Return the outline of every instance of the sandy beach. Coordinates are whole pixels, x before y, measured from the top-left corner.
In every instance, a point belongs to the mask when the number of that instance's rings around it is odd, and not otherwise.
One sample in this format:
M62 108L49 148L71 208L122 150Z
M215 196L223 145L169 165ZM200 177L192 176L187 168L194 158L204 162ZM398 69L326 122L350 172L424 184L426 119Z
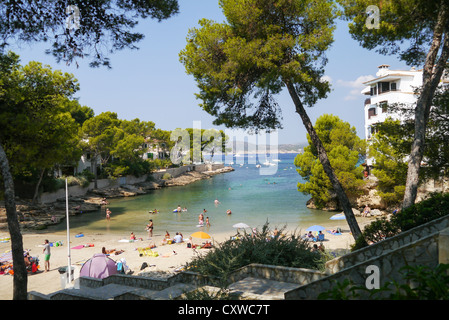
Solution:
M160 271L165 272L173 272L199 253L207 252L208 249L195 250L186 247L186 243L160 245L166 233L155 233L150 240L146 232L135 234L138 240L134 242L120 242L120 240L129 239L129 235L122 236L98 234L86 234L82 237L76 237L70 234L70 248L78 247L84 245L93 244L93 247L84 247L80 249L71 249L71 264L79 268L96 253L100 253L104 246L108 251L113 249L125 251L118 255L111 254L111 259L118 261L123 257L135 276L142 272ZM63 245L51 247L50 271L28 275L28 291L35 291L45 294L52 293L61 289L61 283L58 268L68 264L68 250L66 233L60 233L23 233L23 248L30 251L30 256L38 256L40 260L40 271L44 270L43 252L43 245L46 238L51 242L63 241ZM334 221L322 225L330 230L340 227L343 231L342 235L335 235L325 232L326 239L323 243L326 249L332 250L337 249L348 249L354 240L349 231L349 227L345 221ZM0 275L0 300L11 300L13 295L13 275ZM152 250L158 253L159 257L139 256L138 248L144 248L152 245L157 246ZM230 233L210 234L213 242L218 243L228 239L234 234ZM11 249L11 243L0 243L0 255ZM357 217L361 229L372 220L368 218ZM286 232L305 233L295 227L287 226ZM202 244L205 240L192 238L195 244ZM145 262L150 266L141 271L141 266ZM7 232L1 232L2 237L8 236ZM184 234L185 239L191 235Z

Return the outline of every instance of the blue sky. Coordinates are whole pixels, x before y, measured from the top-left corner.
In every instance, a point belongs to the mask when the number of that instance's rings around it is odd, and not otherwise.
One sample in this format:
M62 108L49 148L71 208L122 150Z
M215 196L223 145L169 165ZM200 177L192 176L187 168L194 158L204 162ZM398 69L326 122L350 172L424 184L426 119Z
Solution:
M198 19L207 18L221 23L224 19L217 0L179 0L180 14L160 23L150 20L140 22L136 30L145 34L145 39L137 44L140 50L123 50L110 55L112 69L88 67L88 60L79 62L79 69L74 65L68 66L64 63L58 64L52 56L44 53L49 44L38 43L9 48L20 55L22 65L34 60L49 65L53 68L72 73L79 81L81 89L76 95L82 105L86 105L93 109L96 115L106 111L117 112L119 118L129 120L137 118L143 121L154 121L157 127L166 130L192 127L194 121L201 121L201 127L205 129L225 129L212 124L213 118L198 106L199 102L194 95L197 91L193 77L186 74L184 67L179 61L179 53L185 46L188 29L197 26ZM312 108L306 108L313 123L322 114L327 113L336 115L356 128L358 135L364 139L363 107L364 97L360 93L362 82L375 75L380 64L389 64L392 69L410 69L395 56L384 56L362 48L348 33L347 22L339 21L334 36L335 40L327 55L329 61L326 67L326 76L331 81L332 91L326 100L321 100ZM306 131L298 114L294 112L293 102L286 91L277 96L277 100L282 108L284 129L278 132L279 144L306 142Z

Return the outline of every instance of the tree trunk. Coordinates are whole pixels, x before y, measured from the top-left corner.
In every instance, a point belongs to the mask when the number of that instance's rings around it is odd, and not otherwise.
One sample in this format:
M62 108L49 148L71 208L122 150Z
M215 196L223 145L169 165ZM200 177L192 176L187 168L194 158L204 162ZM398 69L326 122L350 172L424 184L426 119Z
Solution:
M334 189L338 197L340 204L342 207L348 224L353 236L356 240L363 235L362 234L358 224L353 213L351 204L331 165L324 147L314 128L292 83L288 81L286 84L290 95L295 105L296 111L300 116L307 131L317 151L319 159L325 172L329 178Z
M93 157L91 160L91 171L94 175L94 188L96 189L98 188L97 181L98 180L97 173L97 158L96 155L94 159Z
M417 101L415 112L415 129L414 138L409 159L407 177L405 191L402 208L410 207L415 202L418 190L420 165L422 160L425 146L425 138L428 120L433 97L438 85L449 57L449 38L448 34L444 34L445 26L448 15L448 9L442 0L442 5L439 14L437 23L434 29L433 40L425 61L423 73L423 83L420 95ZM441 54L436 65L435 62L441 48Z
M45 169L42 169L40 174L39 179L36 185L35 190L32 201L32 203L34 206L37 202L39 192L39 188L42 181L44 175Z
M0 144L0 165L4 183L5 193L5 204L9 231L11 239L11 246L13 261L14 278L13 279L13 300L27 300L27 273L23 253L23 244L18 217L16 211L13 177L10 172L9 163L5 152L1 143Z

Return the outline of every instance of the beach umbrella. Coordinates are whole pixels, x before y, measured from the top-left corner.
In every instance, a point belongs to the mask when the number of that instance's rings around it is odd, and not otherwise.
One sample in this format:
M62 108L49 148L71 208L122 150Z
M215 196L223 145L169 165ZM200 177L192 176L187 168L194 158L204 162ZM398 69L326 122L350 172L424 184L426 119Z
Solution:
M306 231L322 231L326 229L325 227L318 225L313 225L306 229Z
M95 254L93 257L83 264L80 271L80 277L90 277L94 278L103 279L118 273L117 269L116 262L108 257L107 255L103 254Z
M233 227L234 228L242 229L249 228L251 227L244 223L236 223L238 224L234 224Z
M346 218L346 216L342 213L338 214L336 214L330 217L330 220L345 220Z
M202 231L197 231L199 232L196 232L190 235L195 238L205 239L209 239L211 238L210 235Z

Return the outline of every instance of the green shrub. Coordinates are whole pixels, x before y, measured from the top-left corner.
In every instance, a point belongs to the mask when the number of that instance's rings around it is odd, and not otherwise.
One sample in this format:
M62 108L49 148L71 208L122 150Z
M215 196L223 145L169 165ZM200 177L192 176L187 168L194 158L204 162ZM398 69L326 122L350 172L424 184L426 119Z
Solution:
M370 225L366 226L362 233L362 238L368 243L374 243L393 236L413 228L449 214L449 193L444 194L440 193L432 193L429 198L418 203L410 207L405 209L393 216L388 220L384 217L375 220ZM351 250L356 250L362 248L365 244L357 240Z
M401 230L404 231L411 229L419 225L421 225L433 220L449 214L449 193L444 194L440 193L432 193L429 198L414 205L404 210L392 218L395 224L398 225Z
M55 192L60 189L65 187L65 180L60 178L43 178L41 185L42 183L43 192Z
M449 264L440 264L434 268L427 266L405 266L400 269L400 273L403 277L398 281L390 281L378 289L369 290L365 286L355 285L353 281L346 279L342 282L336 282L329 291L322 292L318 295L318 299L323 300L341 300L360 299L362 292L366 293L367 299L372 300L386 299L391 300L449 300Z
M230 239L220 244L213 250L204 255L200 254L196 257L186 266L189 270L198 272L205 275L215 276L224 279L232 272L242 267L252 263L266 264L279 266L316 269L320 269L325 262L320 252L312 252L310 246L310 242L302 239L294 234L288 235L281 228L279 237L273 238L267 222L263 227L261 231L254 234L243 234L234 239Z
M162 178L163 180L167 180L172 179L172 175L169 173L165 173Z

